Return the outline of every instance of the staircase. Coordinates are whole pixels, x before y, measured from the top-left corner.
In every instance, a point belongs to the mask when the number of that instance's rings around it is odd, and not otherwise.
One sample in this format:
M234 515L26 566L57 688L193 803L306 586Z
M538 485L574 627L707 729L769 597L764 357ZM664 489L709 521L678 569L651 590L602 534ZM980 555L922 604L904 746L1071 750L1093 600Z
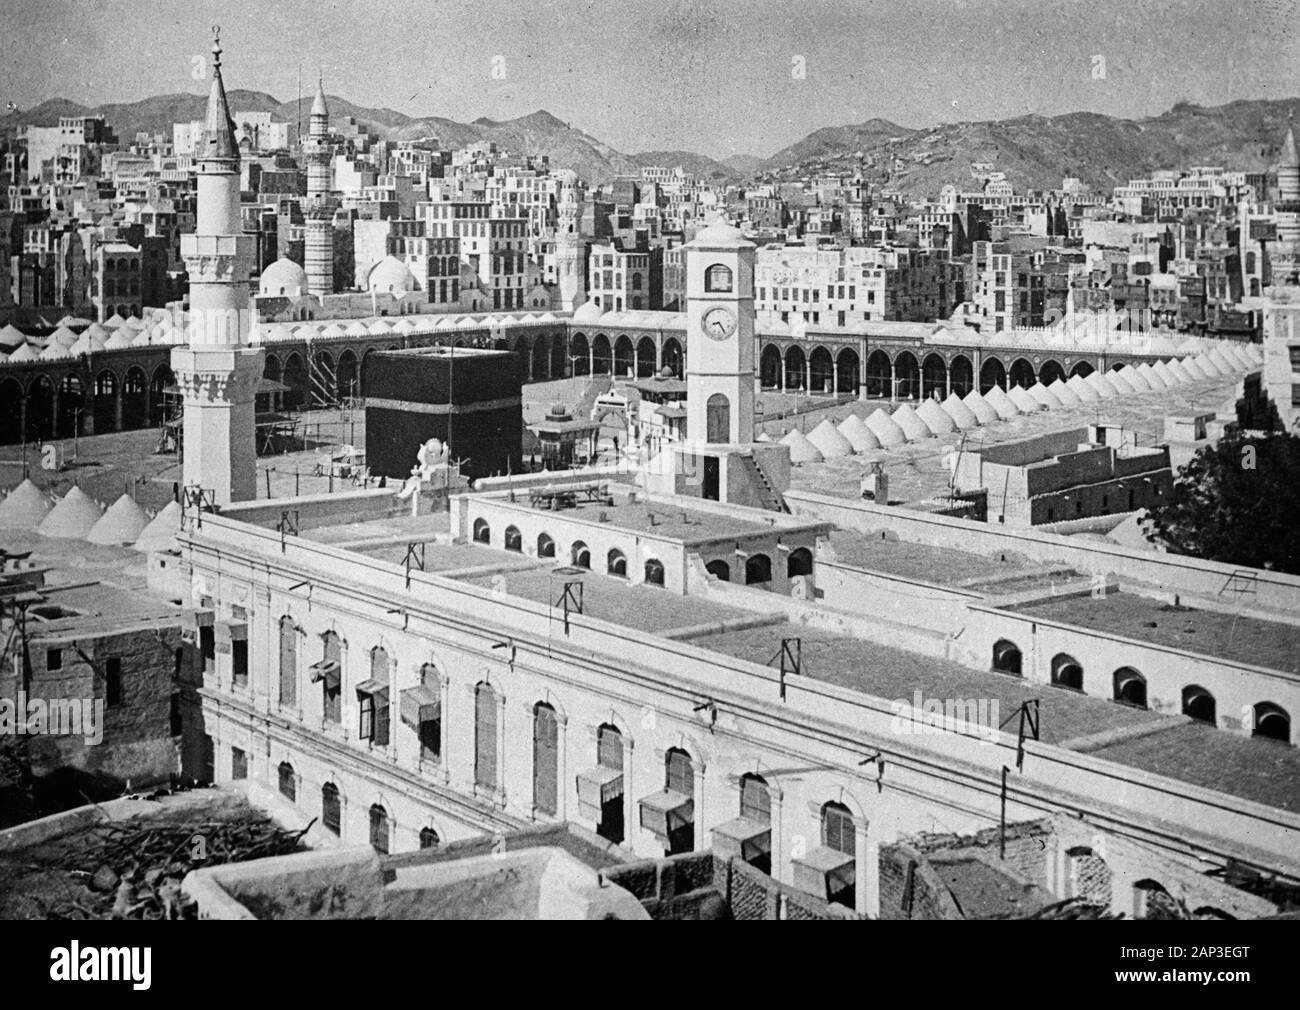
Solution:
M613 385L612 377L608 375L598 375L593 377L588 381L572 415L574 418L585 419L590 418L597 399L611 389Z
M338 394L337 372L332 364L327 365L308 347L308 393L310 409L337 409L340 405Z
M749 454L744 457L747 461L747 467L755 478L755 482L762 492L765 499L765 507L771 510L789 513L790 511L784 500L783 496L777 491L769 479L762 466L753 455Z

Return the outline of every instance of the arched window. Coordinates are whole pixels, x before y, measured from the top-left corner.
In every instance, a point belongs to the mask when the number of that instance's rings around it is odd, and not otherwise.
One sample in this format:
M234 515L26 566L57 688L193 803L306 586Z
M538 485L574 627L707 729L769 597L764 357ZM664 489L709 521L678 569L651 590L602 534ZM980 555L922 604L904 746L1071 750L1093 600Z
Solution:
M1133 886L1134 908L1134 919L1171 920L1180 918L1178 903L1160 883L1151 879L1137 881Z
M590 569L591 565L590 551L583 541L575 541L571 549L571 562L576 567L586 569Z
M497 785L497 694L489 684L482 682L477 685L475 692L475 783L479 786L495 790Z
M1077 846L1067 850L1067 896L1081 898L1093 904L1109 908L1112 898L1112 872L1106 862L1088 846Z
M426 761L440 761L442 729L441 706L441 678L436 667L431 663L424 663L421 668L421 685L423 689L420 707L408 715L407 704L403 699L403 719L409 722L417 721L417 733L420 744L420 759Z
M279 793L292 802L296 802L296 776L292 765L288 761L278 764L278 783Z
M424 849L437 848L440 844L440 839L436 831L430 827L425 827L419 831L419 849Z
M558 722L554 708L548 704L540 702L534 708L534 742L533 753L534 767L533 778L534 796L533 803L535 810L554 816L558 810Z
M1290 743L1291 731L1289 714L1282 707L1270 702L1262 702L1254 705L1254 724L1252 736Z
M341 663L342 650L341 641L337 633L330 631L323 634L323 660L313 668L313 679L322 683L323 713L327 720L336 723L341 723L342 672Z
M713 444L723 444L731 442L730 419L730 404L728 399L723 393L715 393L708 398L706 405L706 424L707 428L706 437L707 442Z
M811 575L813 568L813 559L811 551L806 548L798 548L790 552L787 562L787 574L789 578Z
M771 800L770 791L766 780L756 774L747 774L741 777L740 788L740 817L762 824L770 824L771 816Z
M1217 725L1216 703L1212 694L1205 689L1197 685L1189 685L1182 690L1182 708L1183 714L1194 720L1208 723L1212 725Z
M641 276L638 272L631 275L631 289L637 291L641 290L642 285Z
M286 615L281 618L279 624L279 704L292 707L296 705L298 628L292 618Z
M384 855L388 854L390 849L390 828L388 815L386 810L381 804L373 804L369 810L370 834L370 844L379 854Z
M706 571L715 576L719 581L730 582L730 567L725 561L717 560L706 563Z
M597 730L597 764L602 768L609 769L622 773L624 769L624 745L621 732L612 724L602 724ZM622 843L624 836L624 794L620 791L608 796L602 795L600 820L596 832L602 837L616 843Z
M993 671L1008 673L1019 676L1022 672L1022 663L1021 650L1013 643L1006 639L997 641L993 648L993 660L992 667Z
M616 548L609 551L607 557L607 571L609 575L626 578L627 573L627 564L626 559L621 551Z
M1147 704L1146 679L1137 671L1129 667L1124 667L1115 671L1113 676L1114 686L1113 700L1136 707L1146 708Z
M848 858L840 868L826 874L826 897L829 902L851 908L855 907L855 889L856 825L850 809L844 804L831 800L822 806L820 816L821 846Z
M522 552L522 537L520 532L517 527L511 525L506 528L504 536L504 546L505 550L515 552Z
M694 795L694 778L693 763L688 753L680 748L672 748L667 753L665 758L666 778L665 788L670 791L678 792L689 797Z
M705 275L705 291L726 293L733 291L733 274L730 268L722 264L714 264L707 268Z
M662 586L665 584L665 570L663 564L656 559L651 558L646 561L644 567L644 581L648 584Z
M487 521L483 517L475 520L473 527L473 540L479 543L490 544L490 527Z
M760 553L749 556L746 561L745 570L745 584L750 585L770 583L772 577L770 556Z
M381 647L371 649L370 678L357 686L359 714L359 739L370 740L376 746L387 746L389 742L389 709L388 686L390 671L390 661L387 651Z
M555 541L547 533L540 533L537 539L537 556L540 558L554 558L556 553Z
M1079 691L1083 691L1083 670L1080 663L1070 655L1062 653L1057 655L1052 659L1051 674L1051 684Z
M336 835L341 835L341 800L337 786L331 782L327 782L322 787L321 794L322 816L322 823L325 828Z

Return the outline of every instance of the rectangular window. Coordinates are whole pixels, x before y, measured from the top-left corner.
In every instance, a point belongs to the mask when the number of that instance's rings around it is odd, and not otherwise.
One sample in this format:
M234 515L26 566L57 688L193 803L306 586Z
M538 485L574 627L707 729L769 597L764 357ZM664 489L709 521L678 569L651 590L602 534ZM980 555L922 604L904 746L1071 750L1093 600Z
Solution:
M47 671L60 670L62 667L62 660L63 658L61 649L48 649L46 657L46 667Z
M480 684L476 690L475 704L476 716L475 749L475 781L477 785L492 789L497 788L497 703L495 691L486 684Z
M241 748L231 747L232 771L232 779L237 780L242 780L247 779L248 775L247 762L247 755Z
M209 783L215 781L215 743L211 736L205 734L202 739L201 762L200 777L201 781Z
M544 705L539 705L535 711L534 740L534 807L541 812L553 815L558 811L558 724L554 710Z
M109 657L105 663L105 707L113 707L122 703L122 686L121 659L117 657Z
M248 644L246 640L236 640L231 642L232 656L232 679L235 686L243 688L248 688Z

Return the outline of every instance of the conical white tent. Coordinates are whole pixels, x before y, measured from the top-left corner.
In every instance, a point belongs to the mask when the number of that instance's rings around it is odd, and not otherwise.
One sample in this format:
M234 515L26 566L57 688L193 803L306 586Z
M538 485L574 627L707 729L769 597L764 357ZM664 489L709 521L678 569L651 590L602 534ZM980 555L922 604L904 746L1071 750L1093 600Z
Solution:
M145 527L133 545L136 551L147 552L170 549L173 545L175 535L179 532L182 514L181 506L174 500L166 505Z
M1107 380L1103 373L1094 371L1087 376L1085 381L1101 399L1105 400L1117 398L1118 393L1114 386Z
M892 419L903 431L908 441L917 441L928 437L932 434L929 428L909 405L901 404L891 415Z
M1095 389L1089 384L1084 376L1075 374L1067 381L1067 385L1080 399L1084 404L1097 403L1101 398Z
M1042 405L1030 395L1025 388L1018 386L1012 386L1006 394L1021 413L1032 414L1042 409Z
M962 401L972 412L981 424L992 424L1000 419L998 412L978 390L973 389Z
M988 392L982 394L983 398L1002 420L1009 420L1018 416L1021 412L1019 408L1002 388L994 385Z
M931 399L927 399L916 408L916 413L932 434L937 435L947 434L955 430L955 425L952 418L943 410L940 404Z
M1137 377L1134 369L1126 365L1118 369L1110 371L1108 376L1112 383L1119 387L1121 393L1136 393L1150 391L1150 386Z
M807 439L822 455L826 459L842 458L853 454L853 449L851 444L832 423L829 418L825 418L808 434Z
M1223 348L1215 347L1208 354L1209 359L1225 374L1231 374L1238 370L1237 366L1233 362L1225 352Z
M100 507L77 486L73 486L45 517L36 530L44 536L55 538L69 538L84 539L101 517Z
M1156 390L1166 388L1170 383L1166 377L1162 375L1155 365L1144 362L1134 370L1150 388Z
M90 530L86 538L91 543L107 545L132 545L140 536L150 521L141 507L128 494L124 494L112 504Z
M1076 392L1070 388L1065 380L1058 378L1046 388L1052 393L1062 405L1067 407L1079 405L1082 401Z
M875 434L857 414L850 414L838 427L840 432L848 441L855 452L861 453L880 448L880 441Z
M1197 381L1205 379L1209 377L1205 371L1193 357L1189 356L1181 359L1180 363L1182 367L1192 379Z
M781 443L790 447L791 464L798 464L822 461L823 457L820 451L797 429L793 429L780 439Z
M889 413L878 407L865 421L866 426L874 433L882 446L887 448L902 445L908 440L905 432L894 420Z
M33 530L37 528L52 509L52 505L47 496L38 489L29 478L24 480L0 502L0 529Z
M1062 402L1045 386L1040 381L1032 386L1027 390L1030 397L1043 406L1049 409L1058 409L1063 406Z
M962 400L954 391L942 402L941 407L948 415L959 430L966 431L977 427L980 423L974 412Z
M1223 376L1223 372L1207 355L1203 354L1195 359L1196 363L1205 374L1211 378L1219 378Z
M17 363L29 361L38 360L40 356L33 345L25 343L11 353L8 359L9 363Z

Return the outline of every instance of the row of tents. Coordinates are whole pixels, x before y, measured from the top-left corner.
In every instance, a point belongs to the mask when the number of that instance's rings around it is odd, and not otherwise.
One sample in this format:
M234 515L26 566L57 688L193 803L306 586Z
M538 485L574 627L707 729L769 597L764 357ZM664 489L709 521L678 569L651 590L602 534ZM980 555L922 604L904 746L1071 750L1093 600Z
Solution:
M806 434L794 428L779 440L790 447L792 464L816 462L897 446L1043 411L1095 403L1210 379L1232 377L1259 367L1261 356L1252 345L1226 345L1200 355L1136 366L1125 365L1107 372L1098 371L1025 387L1014 386L1005 391L997 386L982 394L974 389L963 398L953 391L945 400L928 399L916 406L901 404L890 413L880 407L865 418L852 413L836 426L828 417Z
M168 549L180 527L181 511L179 503L173 501L151 516L131 496L124 494L106 508L75 485L62 498L53 498L44 493L29 479L25 479L0 502L0 532L33 532L49 538L78 539L105 546L126 546L145 553Z

